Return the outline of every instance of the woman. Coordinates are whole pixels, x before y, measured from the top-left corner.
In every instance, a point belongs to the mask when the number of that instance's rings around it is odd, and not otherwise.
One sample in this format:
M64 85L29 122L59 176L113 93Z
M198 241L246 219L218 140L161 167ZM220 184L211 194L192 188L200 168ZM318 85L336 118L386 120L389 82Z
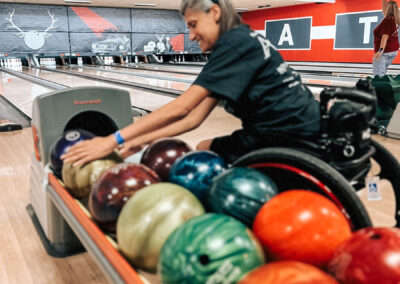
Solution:
M300 77L284 61L276 49L263 36L243 25L229 0L182 0L180 12L184 17L190 32L190 40L196 40L203 52L213 51L207 63L193 84L178 98L148 115L141 120L105 138L97 138L82 142L72 148L65 156L65 162L74 162L79 165L106 155L119 145L124 156L131 154L150 142L163 137L174 136L196 128L201 124L221 100L226 110L241 119L244 128L230 135L200 142L196 149L214 151L223 157L228 163L253 150L267 145L266 138L272 132L309 136L318 132L320 126L319 115L319 103L315 101L310 91L302 85Z
M394 1L390 1L382 0L382 6L384 17L380 24L376 27L373 33L374 35L374 51L375 53L373 57L373 75L384 76L386 73L389 66L397 55L399 47L398 30L398 26L400 23L400 18L398 4Z

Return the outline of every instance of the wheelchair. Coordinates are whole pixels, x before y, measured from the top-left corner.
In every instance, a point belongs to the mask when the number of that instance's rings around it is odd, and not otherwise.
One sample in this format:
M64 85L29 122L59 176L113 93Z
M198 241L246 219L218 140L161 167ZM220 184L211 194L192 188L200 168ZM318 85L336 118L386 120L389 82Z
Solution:
M360 80L355 88L325 88L320 95L320 104L321 126L319 134L311 138L294 138L281 133L271 133L271 143L266 142L268 147L253 151L243 156L234 162L232 166L240 166L254 168L263 172L275 181L280 191L292 189L306 189L320 193L332 200L343 212L354 230L372 225L369 215L356 192L366 187L366 178L371 170L372 164L377 164L379 172L375 175L390 182L394 192L395 200L395 215L396 227L400 226L400 165L394 156L380 144L372 139L371 135L379 131L375 116L376 112L376 95L370 82L366 80Z

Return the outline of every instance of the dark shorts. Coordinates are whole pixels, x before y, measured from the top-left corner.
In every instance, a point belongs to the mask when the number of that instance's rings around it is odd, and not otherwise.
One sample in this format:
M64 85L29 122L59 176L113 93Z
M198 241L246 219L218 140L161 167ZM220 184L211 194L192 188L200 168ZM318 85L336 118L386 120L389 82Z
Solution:
M307 136L295 134L270 133L261 137L253 135L243 129L241 129L234 132L230 135L214 138L209 149L218 154L224 159L226 163L230 164L245 155L255 150L267 147L290 147L294 140L299 139L313 139L314 141L315 136Z
M233 162L244 155L254 150L267 146L267 143L265 143L260 139L242 129L234 132L230 135L214 138L210 146L210 150L218 154L229 164Z

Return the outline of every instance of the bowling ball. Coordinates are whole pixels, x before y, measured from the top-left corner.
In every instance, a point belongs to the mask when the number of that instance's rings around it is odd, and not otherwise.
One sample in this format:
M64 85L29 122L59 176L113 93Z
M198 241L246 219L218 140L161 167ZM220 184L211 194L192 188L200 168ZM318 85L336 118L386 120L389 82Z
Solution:
M104 172L94 184L90 192L88 203L90 213L100 228L107 232L114 233L116 228L116 222L122 208L129 198L139 190L149 185L160 182L160 180L156 173L144 165L124 163L120 163L110 168Z
M75 198L84 199L88 197L90 192L93 185L101 175L105 171L115 165L122 162L122 158L115 152L99 160L95 160L78 167L74 166L70 163L65 163L62 168L62 179L67 189Z
M166 240L173 230L186 221L194 217L205 213L203 206L195 196L189 191L178 185L163 182L146 187L138 192L130 198L123 208L118 218L117 227L117 241L120 248L124 255L136 266L143 269L154 272L156 268L161 249Z
M354 233L349 240L344 243L338 248L329 264L328 271L340 281L345 284L371 284L375 283L396 284L400 283L400 229L396 228L365 228Z
M278 189L274 182L269 177L254 169L241 167L236 167L227 170L221 174L214 178L212 185L207 194L206 203L206 208L214 212L215 212L229 215L239 220L250 228L257 213L263 205L266 202L278 193Z
M211 187L212 179L221 173L227 168L226 164L222 158L216 154L210 151L193 151L177 159L171 168L169 174L168 181L180 185L189 190L199 198L203 203L205 198L207 190Z
M269 257L276 260L295 260L321 267L325 267L328 263L337 247L351 236L351 230L348 222L344 215L334 203L325 197L314 192L302 190L291 190L279 194L274 197L263 206L256 216L253 226L253 231L264 247Z
M126 157L123 162L130 163L140 164L141 160L142 157L147 148L146 146L139 151L131 155Z
M185 283L189 284L206 283L235 283L247 273L260 265L264 264L264 255L261 247L250 230L240 222L229 216L220 214L208 213L191 219L180 226L169 236L162 249L158 265L158 271L161 277L162 283Z
M339 284L333 277L314 266L300 262L294 261L277 261L257 268L245 276L238 284L313 284Z
M79 142L85 140L91 139L95 137L94 133L81 129L73 129L65 132L53 142L54 143L50 146L49 157L50 168L57 177L61 179L61 173L63 164L63 160L59 158L68 151L70 147Z
M140 162L145 165L152 169L158 174L162 181L167 181L169 172L171 167L174 163L176 159L191 151L192 151L191 147L181 140L173 138L165 138L157 140L149 145L145 152L144 152Z

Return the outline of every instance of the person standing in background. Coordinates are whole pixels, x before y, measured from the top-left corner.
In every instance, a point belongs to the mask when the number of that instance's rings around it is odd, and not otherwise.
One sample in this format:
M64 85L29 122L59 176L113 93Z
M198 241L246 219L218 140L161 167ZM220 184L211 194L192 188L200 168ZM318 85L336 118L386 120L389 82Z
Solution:
M373 75L384 76L386 73L389 66L394 60L398 53L399 46L398 31L398 27L400 23L400 19L399 10L397 3L393 1L382 0L382 8L384 17L380 24L376 27L373 33L374 37L374 46L373 67Z

